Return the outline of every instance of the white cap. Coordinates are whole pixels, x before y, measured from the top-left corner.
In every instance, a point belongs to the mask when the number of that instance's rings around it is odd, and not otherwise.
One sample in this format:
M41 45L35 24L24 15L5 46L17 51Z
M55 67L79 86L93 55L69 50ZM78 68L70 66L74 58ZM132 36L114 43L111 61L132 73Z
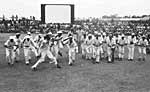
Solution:
M57 34L61 34L62 32L63 31L58 31Z
M10 36L9 39L14 39L14 36Z
M42 41L45 43L48 41L44 40Z
M24 37L24 39L30 38L31 37L27 35L27 36Z
M27 32L28 35L32 34L30 33L32 32Z
M38 31L36 31L36 34L40 34L40 32Z
M94 34L98 34L98 32L96 31L94 31Z
M146 37L144 34L142 37Z
M16 33L16 35L20 35L20 33Z
M126 35L123 34L120 36L124 37Z
M88 34L88 32L84 33L87 34Z
M98 35L101 35L101 33L98 33Z
M69 30L68 34L72 34L71 30L70 32Z
M48 32L48 35L52 35L52 32Z
M92 34L88 34L88 36L92 36Z
M42 36L42 34L37 34L40 36Z
M103 35L106 36L106 34L107 33L103 32Z
M135 33L132 33L132 35L135 35Z

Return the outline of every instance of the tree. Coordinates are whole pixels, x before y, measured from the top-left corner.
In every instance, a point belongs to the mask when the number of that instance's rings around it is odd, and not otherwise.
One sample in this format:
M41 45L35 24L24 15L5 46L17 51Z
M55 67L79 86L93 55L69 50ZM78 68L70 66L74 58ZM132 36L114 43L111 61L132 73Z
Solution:
M109 18L109 16L105 15L103 16L101 17L103 18Z
M35 20L35 17L33 15L33 20Z
M14 21L14 17L15 18L13 14L11 18L12 20L13 21Z
M15 19L18 20L18 15L16 15Z
M5 19L5 16L4 13L2 19Z
M134 14L132 17L133 18L137 18Z

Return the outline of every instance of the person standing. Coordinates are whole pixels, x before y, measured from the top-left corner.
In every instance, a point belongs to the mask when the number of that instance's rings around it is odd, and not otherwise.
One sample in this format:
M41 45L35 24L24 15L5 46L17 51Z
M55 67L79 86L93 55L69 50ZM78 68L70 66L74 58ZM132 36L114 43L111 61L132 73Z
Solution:
M93 42L94 47L95 51L95 60L96 58L95 62L97 63L100 63L100 57L102 46L101 48L102 44L102 40L98 38L101 36L97 33L95 36L95 38Z
M48 63L55 63L55 65L57 68L61 68L58 64L58 63L55 56L51 53L50 48L52 44L47 37L48 36L44 36L44 40L42 42L40 46L40 50L41 56L37 62L31 67L31 69L36 70L38 65L43 62L44 62L44 61L47 55L49 59L53 61Z
M86 46L85 42L87 38L87 36L88 35L84 34L83 35L81 38L81 50L82 58L85 58L86 54L86 48L85 50Z
M26 36L25 36L21 44L21 46L22 46L24 50L25 62L26 65L30 65L29 64L31 60L31 49L33 48L37 49L36 45L35 44L33 41L33 40L30 39L32 38L28 35Z
M94 45L93 47L93 35L91 34L89 34L87 40L85 41L86 45L86 53L87 51L86 55L86 59L90 59L88 60L92 59L93 55L94 50L93 52L94 47L93 49Z
M128 59L129 61L133 61L134 57L134 52L136 41L137 43L136 36L133 34L128 36L128 41L127 39L128 43L128 51L129 49L128 55Z
M56 36L54 37L53 37L52 41L53 39L53 46L51 48L53 52L53 54L56 58L58 61L58 55L61 55L62 56L61 52L60 54L60 49L64 48L63 47L62 42L63 36L62 35L62 31L58 31Z
M8 40L4 43L4 47L6 48L6 60L8 60L8 65L14 65L15 57L15 53L18 47L17 46L16 42L14 41L14 37L12 36L10 36Z
M32 45L31 44L30 49L33 53L34 51L35 56L38 57L39 55L36 48ZM27 32L27 36L31 37L29 38L31 42L33 42L36 47L36 44L34 42L33 35L32 37L31 32Z
M20 36L22 35L20 33L16 33L15 38L14 36L14 41L15 41L18 48L16 49L15 56L15 60L17 63L20 59L20 53L21 41Z
M40 56L40 52L39 49L41 42L42 44L43 38L42 34L39 33L35 36L34 41L34 42L37 48L36 50L37 54L36 56L39 57Z
M119 44L119 60L122 60L124 57L125 47L126 41L124 36L122 36L120 40L119 38L118 46Z
M107 56L107 41L109 40L109 36L107 35L105 34L107 33L103 33L102 39L103 37L103 42L102 46L103 50L102 58L105 58L103 59L107 58L108 54Z
M79 51L76 50L77 44L74 39L72 35L70 33L69 38L69 40L67 46L69 49L68 56L69 54L69 63L68 63L71 67L75 61L75 59L76 53Z
M113 36L114 35L110 34L108 39L107 40L107 49L108 59L108 63L113 63L114 61L114 55L116 44L114 38L113 40Z
M98 39L100 42L100 48L99 46L100 52L100 60L102 60L104 54L103 45L104 40L102 34L100 33L98 33L99 37Z
M146 57L147 52L146 54L146 48L148 45L148 41L145 36L144 36L140 38L138 42L138 46L140 46L138 48L140 56L139 54L139 60L141 60L145 61Z

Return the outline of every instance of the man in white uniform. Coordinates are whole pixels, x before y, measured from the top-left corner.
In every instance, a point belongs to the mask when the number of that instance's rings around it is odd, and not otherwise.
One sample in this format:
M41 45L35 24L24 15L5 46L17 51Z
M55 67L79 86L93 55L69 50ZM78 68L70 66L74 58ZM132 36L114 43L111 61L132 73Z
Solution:
M106 43L107 41L107 49L108 59L108 63L113 63L114 61L114 53L116 45L116 43L114 39L113 40L113 35L110 35L109 38L108 37Z
M99 38L98 38L100 42L100 48L99 46L100 50L100 60L102 60L104 54L103 45L104 40L102 35L103 34L99 33L98 32Z
M90 34L89 33L88 38L85 42L86 44L86 53L87 51L86 55L86 59L90 59L88 60L92 59L93 55L94 50L93 52L94 48L93 43L93 36L94 35Z
M82 58L85 58L86 52L86 48L85 50L86 46L85 42L87 38L87 36L88 35L84 34L83 35L81 38L81 48Z
M40 50L41 56L39 60L31 67L31 69L36 70L37 66L41 63L44 62L46 56L48 56L49 59L53 61L51 62L48 63L55 63L55 64L57 68L61 68L58 64L57 59L56 61L56 57L53 57L55 56L51 53L50 49L51 45L51 43L47 37L48 36L44 36L44 40L42 42L40 46Z
M34 52L37 52L37 55L35 56L40 57L40 53L39 48L43 40L43 38L42 34L38 33L36 37L34 38L34 42L37 48L38 49L34 49L37 50Z
M136 37L133 33L131 36L128 36L128 41L127 39L128 43L128 49L129 51L128 56L128 60L133 61L134 57L134 52L136 41L137 43Z
M26 36L25 36L21 44L24 49L25 61L26 65L29 65L29 63L31 59L31 49L34 47L36 50L37 48L34 42L32 42L34 41L30 39L32 38L28 35Z
M63 37L62 36L62 31L58 31L57 34L53 39L53 46L51 47L54 55L58 61L58 55L61 55L62 56L61 52L60 54L60 49L64 48L63 47L62 42Z
M124 57L124 51L125 53L124 49L126 44L126 40L124 36L122 36L120 40L119 38L118 46L119 44L119 60L122 60Z
M6 60L8 60L8 64L11 65L13 65L14 64L15 56L16 49L18 48L16 42L14 41L14 37L12 36L10 36L8 40L5 42L4 46L6 49Z
M16 33L15 38L14 36L14 40L16 43L18 48L16 49L15 56L15 60L17 63L20 59L20 53L21 41L20 36L22 35L20 33Z
M71 33L69 36L69 38L67 46L69 49L68 56L69 54L69 63L68 63L71 67L73 63L74 61L75 63L75 57L77 52L78 52L76 48L77 46L78 48L77 44L74 39Z
M34 42L37 46L38 48L40 44L43 37L42 38L42 34L39 33L35 36L34 41Z
M113 40L114 40L116 44L115 53L117 55L117 59L119 59L119 41L121 38L121 34L120 36L117 32L113 38Z
M139 54L139 60L141 60L145 61L146 57L146 47L148 46L148 42L145 36L144 36L140 38L138 42L139 47L138 50L139 48L139 52L140 56Z
M30 50L34 53L37 58L39 55L36 48L32 45L30 46ZM31 41L34 42L33 38L31 34L31 32L27 32L27 36L29 36ZM34 45L36 46L35 42Z
M109 36L104 33L103 34L102 36L103 40L103 45L102 43L103 53L102 58L106 58L107 56L107 41L109 37Z
M94 62L99 63L100 63L100 55L102 47L100 46L102 46L102 42L101 39L99 39L100 34L99 36L98 32L96 36L95 34L95 39L93 41L95 51L95 55L96 61Z

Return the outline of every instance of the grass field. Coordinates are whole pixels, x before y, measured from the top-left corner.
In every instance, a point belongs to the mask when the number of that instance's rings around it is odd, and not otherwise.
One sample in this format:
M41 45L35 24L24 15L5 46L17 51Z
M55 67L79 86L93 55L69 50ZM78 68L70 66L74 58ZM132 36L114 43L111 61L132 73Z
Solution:
M136 47L135 54L135 61L126 61L128 60L121 61L117 61L116 60L114 64L109 64L104 60L99 64L92 64L91 61L88 61L81 59L81 55L78 55L74 66L69 66L67 65L68 61L66 53L63 53L63 57L60 57L60 64L62 67L61 69L57 69L53 64L48 64L48 62L43 63L38 67L38 71L33 71L29 68L36 62L35 58L32 59L32 63L28 66L25 65L24 60L23 53L21 53L21 61L18 63L14 63L16 64L12 67L8 67L6 59L5 61L5 49L3 46L4 42L8 39L8 36L13 34L0 34L0 92L150 92L150 58L148 54L146 61L137 61L138 55L138 51ZM126 51L126 57L124 58L127 58L127 48Z

